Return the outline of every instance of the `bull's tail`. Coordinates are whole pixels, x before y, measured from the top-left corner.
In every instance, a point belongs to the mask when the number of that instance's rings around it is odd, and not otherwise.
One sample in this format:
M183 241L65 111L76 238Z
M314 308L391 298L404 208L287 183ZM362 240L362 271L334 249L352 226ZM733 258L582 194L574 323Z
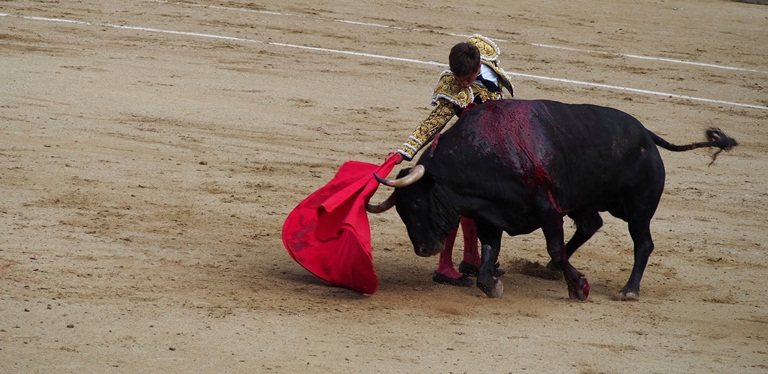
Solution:
M712 127L706 130L707 142L699 142L682 145L678 145L672 144L650 131L648 131L655 144L667 150L678 152L686 151L698 148L709 147L715 147L720 149L713 154L711 165L714 163L720 152L730 150L738 145L737 141L724 133L721 129Z

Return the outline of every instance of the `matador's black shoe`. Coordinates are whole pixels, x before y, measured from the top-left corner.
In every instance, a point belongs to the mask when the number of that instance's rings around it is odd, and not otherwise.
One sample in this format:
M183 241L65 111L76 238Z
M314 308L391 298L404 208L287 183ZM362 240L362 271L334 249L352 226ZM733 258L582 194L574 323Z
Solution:
M465 274L458 278L452 278L436 271L433 272L432 280L437 283L450 285L464 287L470 287L474 285L474 280L471 279Z

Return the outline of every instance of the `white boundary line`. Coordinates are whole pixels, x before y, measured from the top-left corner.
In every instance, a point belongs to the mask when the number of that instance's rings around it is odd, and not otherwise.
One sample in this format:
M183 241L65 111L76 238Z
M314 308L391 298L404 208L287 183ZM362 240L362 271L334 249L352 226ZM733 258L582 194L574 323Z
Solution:
M666 58L620 53L615 53L600 51L567 47L535 43L527 43L531 45L545 48L558 49L562 50L580 52L624 57L638 59L674 63L721 69L768 74L768 71L763 71L752 69L707 63Z
M222 10L246 12L270 15L317 19L362 26L384 28L420 32L427 32L447 35L465 38L472 36L448 32L431 29L427 30L423 29L412 29L389 25L323 17L313 17L299 14L231 7L178 2L172 2L160 0L145 0L151 2L175 5ZM759 70L716 64L682 60L676 59L640 55L624 53L617 53L561 46L530 42L532 43L521 43L537 47L584 53L608 55L637 59L688 65L729 70L768 74L768 71L763 71ZM497 42L511 42L504 39L494 38L492 39Z
M445 67L446 64L429 61L357 52L275 42L266 42L250 39L202 33L170 30L104 23L95 23L84 21L31 16L18 16L0 13L0 17L12 17L36 21L57 22L79 25L94 25L104 27L167 34L207 38L247 43L254 43L265 44L280 47L284 47L330 53L341 54L403 62L422 64ZM609 89L614 90L681 99L763 110L768 110L768 106L764 106L719 100L710 99L653 91L574 80L559 78L508 72L509 75L533 79L551 81Z

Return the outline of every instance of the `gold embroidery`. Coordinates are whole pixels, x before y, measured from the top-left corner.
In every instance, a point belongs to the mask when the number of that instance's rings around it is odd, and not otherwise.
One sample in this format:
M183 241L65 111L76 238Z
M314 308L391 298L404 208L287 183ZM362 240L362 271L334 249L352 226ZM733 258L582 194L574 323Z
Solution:
M480 99L480 102L484 102L488 100L499 100L503 98L502 92L492 92L485 87L474 82L471 86L475 97Z
M470 43L474 45L479 49L482 59L488 61L496 61L500 54L500 50L496 44L491 40L479 34L474 34L469 40Z
M410 160L415 156L422 147L430 141L435 134L443 129L448 122L452 119L455 114L455 105L444 99L438 99L436 107L424 121L416 128L412 134L399 150L398 152Z
M469 88L465 88L461 86L457 77L449 71L444 71L439 78L438 82L433 93L432 100L432 104L435 105L438 99L442 98L447 100L462 108L466 107L469 103L473 101L473 91Z

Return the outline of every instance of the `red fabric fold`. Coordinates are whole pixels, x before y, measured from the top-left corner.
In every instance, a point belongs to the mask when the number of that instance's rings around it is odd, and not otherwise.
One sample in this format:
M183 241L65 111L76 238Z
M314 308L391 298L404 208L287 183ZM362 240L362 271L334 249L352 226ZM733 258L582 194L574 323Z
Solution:
M386 177L394 167L400 155L395 155L380 165L354 161L344 163L331 181L310 195L293 209L284 222L282 234L283 243L291 257L311 273L335 285L346 287L367 294L372 294L378 289L378 278L373 265L370 228L365 205L375 192L379 184L372 174Z

